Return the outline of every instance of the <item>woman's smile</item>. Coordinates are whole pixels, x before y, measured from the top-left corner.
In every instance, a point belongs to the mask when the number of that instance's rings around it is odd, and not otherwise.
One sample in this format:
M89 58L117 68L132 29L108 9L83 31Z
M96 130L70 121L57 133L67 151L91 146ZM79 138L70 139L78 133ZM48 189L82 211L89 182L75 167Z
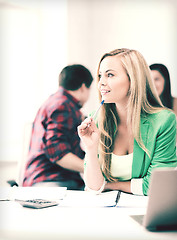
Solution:
M100 91L102 96L104 96L111 92L110 90L102 89Z

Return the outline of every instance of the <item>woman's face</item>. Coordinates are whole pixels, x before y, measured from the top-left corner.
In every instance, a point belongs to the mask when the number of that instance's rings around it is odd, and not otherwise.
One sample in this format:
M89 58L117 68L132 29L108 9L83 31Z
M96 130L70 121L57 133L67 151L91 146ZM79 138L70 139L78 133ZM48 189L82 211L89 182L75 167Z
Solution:
M161 75L159 71L155 70L151 70L152 76L154 82L159 96L161 96L162 93L164 89L165 81L164 77Z
M121 103L125 104L127 101L128 97L128 93L130 86L130 81L125 70L122 65L119 56L108 56L101 61L99 72L99 77L98 88L100 92L102 97L105 101L105 103L116 103L120 104Z

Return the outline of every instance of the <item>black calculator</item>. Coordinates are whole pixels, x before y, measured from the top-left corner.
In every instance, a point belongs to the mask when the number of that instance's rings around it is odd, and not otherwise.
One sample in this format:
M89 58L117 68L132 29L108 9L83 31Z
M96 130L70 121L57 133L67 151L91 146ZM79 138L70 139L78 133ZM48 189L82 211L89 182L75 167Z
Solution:
M56 201L55 201L40 199L23 200L16 199L15 200L15 201L20 203L23 207L38 209L49 207L54 206L56 206L60 203Z

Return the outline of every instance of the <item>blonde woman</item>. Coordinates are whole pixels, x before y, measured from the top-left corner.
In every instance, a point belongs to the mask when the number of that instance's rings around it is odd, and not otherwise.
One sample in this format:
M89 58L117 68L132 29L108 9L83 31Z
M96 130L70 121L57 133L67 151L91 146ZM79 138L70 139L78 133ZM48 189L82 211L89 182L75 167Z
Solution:
M176 121L175 114L170 110L163 106L157 93L150 74L150 70L142 55L137 50L123 49L118 49L103 55L98 66L98 85L100 100L103 99L104 103L100 110L96 124L92 117L87 118L78 128L78 133L85 147L86 156L85 157L85 164L84 179L87 190L99 193L105 190L119 190L130 193L144 195L148 195L148 189L152 170L158 167L177 167L176 146Z

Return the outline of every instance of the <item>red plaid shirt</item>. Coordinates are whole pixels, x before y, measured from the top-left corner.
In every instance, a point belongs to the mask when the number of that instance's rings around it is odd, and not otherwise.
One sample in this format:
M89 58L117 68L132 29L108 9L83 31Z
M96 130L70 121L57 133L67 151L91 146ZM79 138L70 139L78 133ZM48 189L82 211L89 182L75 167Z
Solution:
M23 186L32 186L34 183L46 181L63 181L71 179L76 180L80 180L80 174L76 172L65 169L55 163L65 155L70 152L74 154L83 159L85 154L82 150L80 146L80 141L79 137L77 133L77 126L81 123L82 115L80 111L80 106L78 101L73 97L65 90L61 87L59 87L59 90L54 94L50 96L46 102L42 105L37 114L33 124L31 139L28 156L25 172L25 176L23 182Z

